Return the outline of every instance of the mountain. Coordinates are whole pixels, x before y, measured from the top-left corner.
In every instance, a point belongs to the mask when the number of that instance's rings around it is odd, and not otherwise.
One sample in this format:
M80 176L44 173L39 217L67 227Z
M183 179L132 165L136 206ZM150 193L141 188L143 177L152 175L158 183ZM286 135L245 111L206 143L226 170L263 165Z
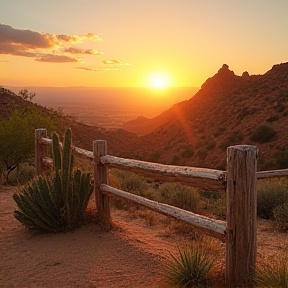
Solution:
M226 148L231 145L248 144L257 146L259 151L258 162L258 170L266 170L284 168L288 168L288 63L274 65L269 71L262 75L250 75L246 72L239 76L229 69L228 65L224 64L214 76L206 80L199 91L188 100L176 104L158 116L150 119L142 117L135 120L129 131L119 129L114 131L77 122L71 117L60 117L62 124L62 133L67 126L72 128L74 145L92 151L92 141L98 139L108 140L108 154L126 158L130 158L167 164L226 169ZM0 120L9 116L8 112L27 104L28 102L15 95L10 95L0 92ZM134 129L137 122L138 128ZM143 136L137 136L134 132ZM29 105L38 105L30 103Z
M238 77L225 63L214 76L206 80L199 91L189 100L175 105L156 118L160 125L152 132L139 138L136 145L137 155L140 159L170 164L194 166L225 169L226 163L226 148L231 145L242 144L250 144L258 147L259 152L258 169L265 169L282 168L288 164L288 77L288 63L275 65L263 75L249 75L247 71ZM143 120L141 130L150 129L152 120L146 121L146 127Z

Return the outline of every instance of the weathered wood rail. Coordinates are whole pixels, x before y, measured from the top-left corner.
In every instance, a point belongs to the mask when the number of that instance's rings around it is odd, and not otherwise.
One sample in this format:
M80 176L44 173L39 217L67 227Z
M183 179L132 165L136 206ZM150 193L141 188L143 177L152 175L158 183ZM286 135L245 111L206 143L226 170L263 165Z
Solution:
M119 198L133 202L155 211L188 223L204 233L226 243L226 284L228 288L243 287L252 287L251 278L255 272L257 244L256 228L257 204L256 180L264 178L288 176L288 169L257 172L257 150L256 146L244 145L232 146L227 148L227 171L200 168L165 165L107 155L107 142L103 140L95 140L93 144L93 152L74 147L75 152L93 160L94 166L94 190L96 201L97 212L100 219L107 224L111 223L110 208L110 196ZM108 185L108 174L109 168L116 168L130 171L162 181L175 181L202 189L226 190L227 204L227 223L206 217L181 209L120 190ZM49 146L52 142L47 136L47 129L35 129L35 162L37 174L44 173L46 165L51 166L54 162L49 156Z

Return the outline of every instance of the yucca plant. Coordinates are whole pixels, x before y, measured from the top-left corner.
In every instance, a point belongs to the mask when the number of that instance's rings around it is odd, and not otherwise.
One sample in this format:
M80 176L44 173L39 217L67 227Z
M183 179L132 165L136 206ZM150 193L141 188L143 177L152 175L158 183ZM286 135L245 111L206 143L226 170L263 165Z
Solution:
M52 154L54 166L54 171L48 175L36 177L22 189L21 193L14 194L13 198L17 204L19 209L14 212L15 218L25 225L28 229L52 232L70 230L76 227L80 224L83 214L88 204L89 199L93 191L93 186L90 173L82 173L80 169L73 170L74 158L71 147L72 137L71 129L67 129L65 133L63 148L63 153L61 150L59 137L54 131L52 134Z
M207 249L202 244L194 245L190 245L183 248L178 247L178 256L171 255L171 260L166 263L165 278L172 284L177 285L183 287L206 287L207 283L207 276L211 269L213 265L214 261L210 255Z

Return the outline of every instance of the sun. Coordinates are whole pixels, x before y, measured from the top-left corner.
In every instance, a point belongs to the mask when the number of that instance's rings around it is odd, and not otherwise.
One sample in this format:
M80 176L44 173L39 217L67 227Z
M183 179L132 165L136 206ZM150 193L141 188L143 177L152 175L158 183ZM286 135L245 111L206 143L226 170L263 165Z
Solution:
M166 87L166 83L164 79L159 77L157 77L153 79L152 82L152 87L156 89L162 89Z
M170 78L166 73L162 72L152 72L148 77L148 85L151 89L160 90L167 88L170 86L171 79Z

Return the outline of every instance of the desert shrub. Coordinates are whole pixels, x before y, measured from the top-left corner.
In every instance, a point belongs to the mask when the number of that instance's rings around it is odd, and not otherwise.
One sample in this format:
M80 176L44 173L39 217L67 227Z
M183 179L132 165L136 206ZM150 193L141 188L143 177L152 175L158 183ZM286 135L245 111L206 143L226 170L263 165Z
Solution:
M196 153L197 157L201 160L205 160L207 156L207 150L203 147L198 149L197 149Z
M153 152L150 156L149 161L156 162L159 160L160 156L160 152L158 151Z
M179 156L175 155L173 155L173 157L171 161L171 164L175 165L179 164L179 159L180 161Z
M287 148L285 149L284 149L275 153L275 160L277 165L279 169L283 169L288 168L288 148Z
M248 115L249 115L250 112L249 109L245 106L241 109L240 110L237 117L239 121L240 120L241 121L242 119Z
M112 173L113 177L113 186L124 191L139 195L144 195L145 190L148 188L146 181L144 178L132 172L125 171L116 169L113 169Z
M274 109L278 112L283 112L285 109L285 105L283 103L279 102L278 102L276 106L274 106Z
M273 215L276 223L279 230L284 232L288 231L288 200L287 198L287 202L282 205L278 206L273 209ZM287 272L288 274L288 271Z
M14 213L15 218L22 223L29 229L50 232L54 232L70 230L80 225L83 215L93 190L93 186L90 173L82 173L80 169L73 170L74 158L71 152L71 146L72 134L70 129L66 129L62 153L60 149L59 136L55 133L52 134L52 144L54 172L48 175L37 177L22 189L21 193L14 194L13 198L18 206L18 209Z
M205 204L205 207L208 212L211 213L217 217L217 219L225 220L226 218L227 211L226 202L226 196L224 192L220 191L199 191L200 196L202 197Z
M189 158L193 156L194 152L192 148L190 147L185 147L183 151L181 152L181 156L184 158Z
M285 255L272 259L268 262L267 261L261 265L260 265L255 277L257 287L272 288L287 288L288 286L288 258L287 254L283 254Z
M214 141L212 141L208 143L205 147L206 150L208 151L213 150L216 146L216 142Z
M224 150L229 146L241 144L241 143L244 138L243 134L239 131L233 131L221 144L220 142L219 149L220 147L223 151Z
M219 127L217 131L215 132L214 132L213 136L216 138L221 135L226 131L226 128L222 127Z
M158 191L162 199L161 202L178 207L179 208L195 212L198 210L200 203L201 200L197 191L198 190L185 186L184 186L178 183L163 183L165 184L161 185Z
M207 283L208 274L213 266L214 260L209 253L207 248L201 244L193 244L195 245L190 245L183 248L178 248L178 253L177 257L171 254L171 260L166 263L165 268L165 277L171 284L183 287L206 287Z
M266 119L266 121L271 123L275 121L279 120L279 116L277 115L273 115L275 116L272 116Z
M271 141L273 137L277 134L275 130L271 127L267 125L264 124L259 126L251 133L250 140L259 143L265 143Z
M288 202L288 188L285 182L268 181L264 181L259 183L257 191L257 213L259 217L266 219L274 219L274 215L273 210L277 207L282 205L287 202Z

